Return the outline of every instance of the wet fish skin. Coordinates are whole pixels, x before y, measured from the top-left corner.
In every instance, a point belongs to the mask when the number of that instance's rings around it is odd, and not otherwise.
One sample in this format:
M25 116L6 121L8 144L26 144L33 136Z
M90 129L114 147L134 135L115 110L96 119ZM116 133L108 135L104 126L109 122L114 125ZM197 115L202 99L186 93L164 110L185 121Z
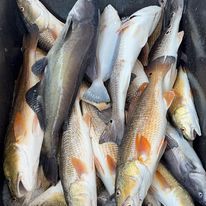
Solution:
M131 15L129 19L123 24L119 30L120 34L120 44L118 53L115 65L111 76L110 83L110 89L112 100L112 117L100 139L100 143L111 141L116 142L119 146L120 144L124 133L125 121L124 111L125 107L126 95L129 85L131 74L137 58L142 48L146 44L148 36L150 36L158 22L161 12L161 8L156 6L151 6L142 9ZM140 30L144 27L144 30ZM150 24L147 23L150 22ZM147 25L147 27L144 26Z
M164 166L160 163L154 176L150 191L163 205L172 206L176 205L181 206L194 206L194 204L190 196L187 192L177 181Z
M56 39L62 31L64 24L60 21L48 11L44 5L38 0L17 0L17 4L22 15L27 24L32 25L30 24L35 24L38 26L40 33L39 44L41 48L47 51L49 51L53 45Z
M100 177L110 195L113 195L115 191L115 184L116 168L117 160L118 148L116 144L112 142L108 142L103 144L99 144L99 141L100 137L106 126L105 122L99 117L104 116L104 112L100 113L94 106L89 104L85 102L82 102L82 106L84 115L86 116L90 115L91 117L90 132L90 136L93 150L94 160L98 176Z
M132 72L131 82L127 93L127 102L130 103L131 103L132 99L135 97L137 97L137 92L140 87L145 83L149 83L148 77L147 76L144 70L144 68L142 64L139 60L137 60ZM140 93L139 97L141 95Z
M138 101L134 110L133 116L128 126L127 131L120 146L118 166L117 167L116 190L116 198L117 206L128 205L126 204L137 205L142 205L143 201L152 182L153 175L157 166L159 160L165 147L164 144L164 137L166 130L167 121L166 120L166 113L174 97L174 92L163 93L163 80L170 67L175 58L167 57L166 62L161 58L150 64L150 67L154 67L153 72L149 80L150 81L147 87L142 94Z
M206 181L206 173L199 159L194 150L190 145L176 129L169 125L167 127L167 132L166 137L168 144L168 146L164 154L164 158L166 166L173 175L186 189L191 195L194 199L201 203L201 204L206 205L206 187L205 189Z
M149 60L150 61L152 61L160 57L164 57L171 56L175 58L175 62L171 66L172 69L170 70L169 71L165 78L164 83L164 90L169 92L172 88L176 79L177 73L176 67L177 61L177 56L178 50L183 38L184 34L184 32L178 32L179 30L180 21L182 17L183 8L184 4L184 0L175 0L171 3L172 9L171 17L169 25L164 29L164 30L152 48L150 53ZM150 71L148 71L149 75Z
M43 77L41 81L28 91L26 96L27 102L33 110L37 113L41 126L44 131L44 138L41 159L45 174L49 181L53 184L57 184L58 174L58 167L56 158L60 132L64 121L68 116L70 112L78 90L79 84L80 84L86 69L88 59L90 58L90 50L96 37L98 22L98 15L97 2L94 0L91 1L87 0L78 0L69 14L65 26L54 45L45 58L35 63L32 69L38 73L43 73Z
M63 190L61 182L57 182L59 183L55 186L52 186L44 192L39 196L36 198L30 203L28 204L31 206L57 206L55 205L62 206L67 206L66 202L65 201Z
M189 140L194 140L197 133L200 137L201 135L201 131L199 123L199 118L198 118L194 104L192 92L191 90L189 81L187 75L186 69L181 67L179 70L177 79L174 86L173 90L175 91L176 95L176 96L169 110L174 123L182 132L185 138Z
M100 18L99 34L98 39L96 55L97 60L96 65L97 76L93 81L91 87L87 90L83 96L83 100L95 106L97 105L98 110L98 104L105 104L104 108L102 109L107 109L109 105L108 105L110 102L110 98L106 88L105 87L103 82L107 81L110 78L115 60L118 47L119 40L119 36L118 29L119 29L121 25L121 21L116 10L110 5L108 5L104 10Z
M153 194L152 196L152 194L149 190L148 193L145 199L144 198L143 206L161 206L161 204L154 196Z
M70 117L65 127L62 138L61 150L60 167L60 175L63 187L65 198L68 205L87 206L93 206L97 205L96 178L93 153L89 134L90 116L82 114L83 108L81 107L80 98L85 90L82 86L76 100Z
M43 132L40 127L39 122L36 115L27 104L25 100L25 95L28 89L30 89L39 79L31 73L31 69L32 65L35 61L35 56L38 39L38 29L34 26L32 26L29 33L24 37L23 47L24 59L22 70L20 74L19 80L19 84L16 96L11 120L8 129L6 137L4 156L4 173L6 178L8 182L9 187L13 197L20 198L31 192L36 182L39 159L43 138Z

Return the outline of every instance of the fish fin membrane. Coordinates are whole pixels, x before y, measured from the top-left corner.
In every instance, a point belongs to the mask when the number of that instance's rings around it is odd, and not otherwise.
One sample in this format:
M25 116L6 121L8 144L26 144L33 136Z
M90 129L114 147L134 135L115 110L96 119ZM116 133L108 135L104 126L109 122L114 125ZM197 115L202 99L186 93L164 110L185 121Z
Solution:
M105 87L103 83L103 82L96 80L92 83L92 84L90 88L86 91L82 98L82 100L83 100L91 104L95 103L96 104L106 102L104 103L108 103L110 102L110 98L106 88Z
M45 57L41 59L37 61L36 61L32 67L32 72L37 76L38 76L42 75L44 71L46 66L47 66L48 62L48 59Z
M41 129L44 130L45 128L44 120L43 109L41 99L38 93L39 88L40 84L40 82L37 83L37 84L28 90L25 97L26 99L27 104L31 107L31 108L37 115L40 125Z
M54 156L50 157L45 154L41 154L41 162L43 169L45 175L48 181L52 183L52 185L56 185L58 182L58 165L56 156Z
M168 109L171 105L174 99L175 95L174 91L168 91L170 92L166 92L164 93L164 97L166 104L166 105Z
M100 137L99 142L99 144L102 144L108 142L114 142L118 145L120 145L123 137L124 131L124 122L122 126L120 121L116 122L114 120L110 120L110 122L108 124Z

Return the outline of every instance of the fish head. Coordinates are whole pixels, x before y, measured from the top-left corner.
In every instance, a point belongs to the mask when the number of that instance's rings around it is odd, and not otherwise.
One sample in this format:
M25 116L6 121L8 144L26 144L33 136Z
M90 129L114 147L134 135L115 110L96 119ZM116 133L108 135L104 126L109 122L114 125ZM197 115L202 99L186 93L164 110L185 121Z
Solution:
M29 177L28 161L25 153L16 145L12 145L6 152L6 156L4 162L4 171L5 177L8 182L8 185L11 192L12 196L19 198L25 196L28 192L32 190L32 186L33 182L32 180L36 177Z
M70 12L70 15L74 17L73 18L80 22L85 21L92 21L94 20L94 16L95 16L97 20L98 18L97 5L97 1L95 0L78 0ZM97 23L96 21L95 23Z
M178 108L172 115L172 117L174 122L181 131L185 138L193 141L198 133L199 133L199 130L197 130L194 124L194 121L191 115L190 115L186 106L185 106Z
M70 189L70 201L71 205L80 205L78 206L85 205L93 205L92 201L93 202L94 201L92 195L92 191L90 189L89 184L88 184L84 181L78 180L71 184Z
M205 188L206 182L206 175L205 171L201 171L203 172L193 172L189 173L190 183L191 183L190 185L191 191L190 191L193 196L197 201L203 205L206 205L206 186Z
M41 16L41 11L37 1L31 0L17 0L17 4L20 10L22 15L26 21L26 22L31 23L33 24L38 18L39 17Z
M139 167L135 160L131 162L128 162L125 164L119 166L118 171L119 171L117 175L116 188L115 194L116 200L118 206L129 206L142 205L142 203L146 195L149 186L147 185L146 187L145 183L147 184L148 181L143 181L143 179L145 179L144 173L145 169L141 166Z
M130 16L130 19L134 18L132 17L137 17L137 21L141 21L145 23L145 21L147 22L147 26L146 28L150 29L149 32L149 37L152 34L158 23L160 19L162 11L161 7L157 6L149 6L139 10Z

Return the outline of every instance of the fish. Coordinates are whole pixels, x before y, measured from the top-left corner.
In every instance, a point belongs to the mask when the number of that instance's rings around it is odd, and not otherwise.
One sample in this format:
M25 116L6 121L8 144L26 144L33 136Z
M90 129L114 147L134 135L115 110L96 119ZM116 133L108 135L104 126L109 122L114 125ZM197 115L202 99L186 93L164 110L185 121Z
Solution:
M57 206L55 205L62 206L67 206L64 196L62 185L60 180L56 186L52 186L49 188L44 192L36 198L31 202L30 201L29 206Z
M26 23L26 26L33 25L31 24L35 24L38 26L40 34L39 41L39 46L46 51L49 51L54 44L55 41L60 34L64 26L64 24L48 11L46 7L38 0L17 0L17 4L20 12L23 17L23 19Z
M37 173L39 162L40 153L43 140L43 132L41 129L37 116L27 104L25 100L25 95L28 90L40 80L33 74L31 70L32 66L35 61L35 56L38 39L38 29L34 26L30 26L30 32L24 36L23 45L23 54L24 58L23 65L20 75L19 80L19 84L11 119L8 129L5 142L4 161L3 165L4 169L4 174L6 179L8 183L9 188L13 197L20 198L24 196L33 189L37 177Z
M167 57L165 61L163 57L157 59L151 63L150 62L149 69L153 72L149 79L149 82L139 99L133 111L133 116L128 125L119 150L119 155L117 165L117 173L115 191L117 206L130 205L142 205L143 201L146 196L152 181L153 176L157 167L159 161L163 153L166 146L165 141L165 135L167 123L166 114L174 98L174 91L164 92L163 89L163 84L164 78L174 61L174 57Z
M190 84L194 97L194 101L199 119L201 130L202 135L200 137L196 138L193 144L195 150L204 166L204 169L206 169L206 158L205 154L206 142L206 106L205 108L206 102L206 83L205 79L206 71L206 49L204 45L206 44L205 34L206 30L205 26L202 25L205 20L204 15L205 9L205 5L203 1L195 1L188 1L187 6L183 15L182 25L185 31L185 35L183 43L182 52L186 57L184 61L188 70L188 76ZM198 8L198 12L194 12L194 8Z
M87 102L97 107L98 109L103 110L109 108L110 98L106 88L105 89L104 83L110 78L117 53L119 40L119 35L118 30L121 25L121 21L119 16L116 10L109 4L104 10L102 14L100 19L99 32L97 47L96 56L97 66L96 64L97 76L93 82L89 89L84 94L82 99Z
M160 57L164 57L171 56L175 58L175 60L173 64L171 64L171 68L165 78L164 83L164 90L169 92L172 88L175 82L177 74L176 63L177 65L177 56L179 47L183 39L184 35L184 31L179 32L179 27L182 16L184 4L184 0L176 0L171 3L172 11L170 21L168 25L164 30L155 43L151 50L149 57L149 61L152 61ZM148 69L147 74L150 75L150 71Z
M38 61L32 66L33 73L37 75L44 75L40 82L39 82L26 93L26 100L28 104L36 113L40 122L40 125L44 132L44 138L41 155L41 163L43 166L44 172L48 180L54 185L58 183L58 173L57 154L59 139L64 121L68 118L80 84L86 70L87 63L90 58L90 52L97 34L98 20L98 9L96 0L78 0L68 15L67 21L61 33L57 39L54 45L45 58Z
M141 91L139 91L139 95L137 95L137 92L140 87L145 83L149 83L148 77L147 76L144 70L144 68L142 64L139 60L137 60L132 72L131 78L131 82L128 89L127 96L127 101L126 101L129 105L134 97L139 98L137 97L141 95L142 88Z
M144 198L143 206L161 206L161 203L155 198L153 194L149 191L145 199Z
M94 159L91 142L89 134L89 127L91 123L91 118L89 114L84 115L83 109L81 105L81 96L85 91L85 87L82 85L73 107L71 115L67 122L65 122L64 131L62 136L62 140L60 158L60 176L67 205L88 206L97 206L96 175L95 170Z
M192 91L191 90L190 85L187 74L186 68L182 67L180 67L178 73L177 79L176 81L173 89L176 95L176 96L169 110L171 116L174 123L182 132L185 138L191 141L195 139L197 133L200 137L201 135L201 131L199 123L199 119L195 108Z
M168 145L163 157L164 157L165 164L166 166L175 178L179 181L195 200L197 200L200 204L205 205L206 205L206 187L205 189L206 181L206 173L204 169L200 160L194 150L190 145L176 129L169 124L167 126L166 139L168 143Z
M82 102L82 104L83 112L85 116L89 116L89 114L91 118L90 131L90 137L92 145L94 158L95 165L97 173L97 174L100 178L104 184L109 194L109 195L113 195L115 191L115 186L116 168L117 160L118 148L117 144L116 144L112 142L108 142L103 144L99 144L99 139L106 126L105 122L100 117L105 115L103 114L99 114L99 110L92 105L91 105L85 102Z
M158 167L154 176L152 184L150 189L151 193L155 196L155 198L159 200L163 205L172 206L176 205L181 206L187 205L188 206L194 206L194 204L190 196L187 192L177 181L170 173L165 167L164 165L160 163L158 166Z
M161 13L161 8L157 6L149 6L138 11L131 15L128 20L123 23L119 30L120 34L120 43L116 61L114 66L110 80L110 90L112 101L112 117L107 126L100 139L100 143L111 141L115 142L120 145L124 132L125 122L125 116L124 112L127 92L128 89L132 71L133 68L141 50L146 43L148 38L154 30L159 20Z

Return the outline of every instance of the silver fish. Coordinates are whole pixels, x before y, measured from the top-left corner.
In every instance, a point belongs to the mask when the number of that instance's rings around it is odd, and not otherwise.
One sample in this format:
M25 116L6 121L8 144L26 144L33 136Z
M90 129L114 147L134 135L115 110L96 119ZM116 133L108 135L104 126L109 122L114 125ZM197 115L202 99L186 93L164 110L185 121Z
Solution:
M80 90L73 107L71 115L66 125L63 133L61 149L60 162L60 175L63 187L65 198L68 205L83 206L96 206L97 197L96 186L96 176L95 171L94 158L89 133L89 126L91 121L91 117L86 113L85 115L82 107L80 98L85 90L84 86L81 86Z
M107 81L110 77L112 72L113 66L116 56L118 46L119 38L119 34L118 29L119 29L121 25L121 21L116 10L110 5L108 5L104 10L101 16L100 20L99 33L97 47L96 55L97 61L96 69L97 71L97 77L93 82L91 86L85 93L83 96L83 100L95 106L97 106L97 108L101 110L107 108L108 108L108 104L110 103L110 98L106 88L105 87L103 82Z
M52 184L56 184L58 177L58 167L56 158L60 132L64 121L68 117L77 92L82 79L85 72L88 60L90 57L91 48L93 48L93 44L96 36L98 24L98 12L96 0L78 0L70 12L63 30L56 41L54 45L46 57L36 62L33 66L33 72L38 75L44 73L42 80L27 92L26 98L27 102L30 106L37 114L41 127L44 131L44 137L41 160L46 177L50 180Z

